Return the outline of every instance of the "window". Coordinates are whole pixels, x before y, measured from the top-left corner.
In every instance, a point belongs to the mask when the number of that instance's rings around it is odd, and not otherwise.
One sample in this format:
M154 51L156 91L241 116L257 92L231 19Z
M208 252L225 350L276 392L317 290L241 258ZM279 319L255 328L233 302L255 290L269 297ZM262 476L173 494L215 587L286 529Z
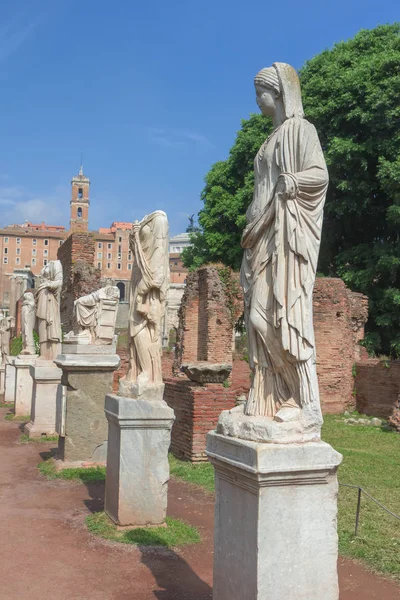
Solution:
M118 240L119 243L122 242L122 237L119 237Z
M8 254L8 248L4 248L4 254Z
M176 266L178 266L178 262L175 261L174 264Z
M107 263L107 269L110 269L111 267L111 263Z
M4 238L4 243L7 244L8 244L9 240L9 238L7 237Z
M100 259L102 259L102 252L98 252L97 254L97 258Z
M112 254L110 253L107 254L107 258L108 260L112 259Z
M122 253L122 247L120 244L118 247L118 253Z
M129 261L132 260L132 254L130 251L128 254L128 259Z
M35 245L37 244L37 239L33 238L35 239L32 239L32 244Z
M16 238L16 243L19 244L21 243L21 238L19 237Z
M118 253L117 258L119 260L123 259L122 258L122 253Z
M80 188L78 190L78 198L82 198L83 196L83 190L84 189ZM79 209L78 210L79 212Z
M36 256L37 254L37 250L36 249L32 249L32 256Z
M110 243L109 242L107 246L110 251L112 248L112 244Z
M102 244L100 241L98 244L98 248L101 249L102 249Z
M8 257L4 257L3 259L3 263L6 264L8 264Z
M132 270L132 264L128 264L128 270Z
M21 248L17 248L16 250L16 254L19 255L20 255L21 251Z
M59 242L59 246L61 246L63 244L63 240L60 240Z
M48 250L46 249L44 249L44 256L46 256L47 258L48 254Z
M32 258L31 264L33 265L31 266L35 266L36 264L36 258Z
M117 263L117 269L120 270L121 270L121 263Z
M16 264L19 265L20 265L20 257L16 257Z
M100 269L101 269L102 263L100 262L97 263L97 268Z
M44 245L47 246L49 245L49 240L47 239L44 240Z
M77 218L82 218L82 208L80 207L78 207L77 212Z
M46 259L44 259L43 264L45 267L48 263L48 260Z

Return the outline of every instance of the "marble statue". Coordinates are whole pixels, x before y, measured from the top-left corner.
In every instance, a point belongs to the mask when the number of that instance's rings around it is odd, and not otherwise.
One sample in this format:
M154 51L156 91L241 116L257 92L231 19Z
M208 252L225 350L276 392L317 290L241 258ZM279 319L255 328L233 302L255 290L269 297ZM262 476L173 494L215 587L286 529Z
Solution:
M39 278L39 284L36 293L36 312L40 349L40 358L47 360L54 360L60 352L61 346L60 294L63 282L63 274L61 262L58 260L48 262L41 271Z
M21 313L22 343L23 348L21 354L26 355L36 355L36 349L33 335L33 331L35 326L35 301L33 293L28 291L29 292L24 292Z
M0 353L1 351L0 360L0 365L4 365L7 361L8 356L10 351L10 331L12 319L11 317L6 317L1 309L0 311Z
M78 332L72 331L67 334L64 339L64 343L72 343L103 345L112 344L114 337L117 313L120 294L118 287L114 286L107 286L75 300L74 305L74 320L76 321Z
M136 385L138 390L147 388L152 385L162 386L161 351L161 322L165 312L166 297L169 281L168 226L167 214L160 210L147 215L139 222L134 222L130 236L130 247L135 259L132 272L130 295L129 334L130 362L127 376L120 380L120 393L127 392L127 386Z
M244 410L244 416L256 418L246 424L231 421L231 416L221 414L230 422L220 427L225 433L244 437L286 442L319 440L322 421L316 373L316 363L312 308L312 298L320 243L324 204L328 185L328 174L322 150L315 127L304 118L299 79L295 70L286 63L274 63L272 67L262 69L255 77L256 102L264 115L272 118L274 129L257 153L254 163L255 182L253 199L246 213L247 224L242 237L244 252L241 270L241 283L244 291L246 324L249 348L249 361L253 374L253 381Z

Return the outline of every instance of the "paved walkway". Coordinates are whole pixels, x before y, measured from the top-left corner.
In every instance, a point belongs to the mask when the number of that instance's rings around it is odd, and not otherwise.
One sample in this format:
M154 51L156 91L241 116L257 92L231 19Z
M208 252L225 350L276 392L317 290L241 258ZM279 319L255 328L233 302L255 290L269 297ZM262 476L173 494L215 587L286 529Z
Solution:
M20 432L17 423L5 421L6 409L0 407L0 600L41 600L45 598L59 600L212 600L212 557L213 547L212 532L213 498L186 483L171 480L169 498L169 514L186 520L200 529L203 542L175 552L165 549L141 550L133 546L121 545L96 538L89 534L84 524L84 518L91 511L101 510L105 486L99 484L85 485L81 483L56 480L50 482L40 475L35 466L49 450L52 444L20 444L19 439ZM400 588L393 583L374 576L350 561L340 560L339 568L341 591L340 600L400 600Z

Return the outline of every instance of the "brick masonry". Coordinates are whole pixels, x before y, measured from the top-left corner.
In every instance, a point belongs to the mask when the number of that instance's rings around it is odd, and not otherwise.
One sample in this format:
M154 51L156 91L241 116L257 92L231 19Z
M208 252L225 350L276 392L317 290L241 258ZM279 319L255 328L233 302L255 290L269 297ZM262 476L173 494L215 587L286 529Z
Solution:
M388 418L400 408L400 361L391 360L369 359L356 364L356 373L355 386L356 392L357 410L365 414L373 416Z
M61 320L64 333L70 331L73 327L73 316L74 300L82 296L90 293L100 288L101 271L94 266L95 244L94 236L90 233L72 233L58 250L58 258L61 262L63 267L63 285L61 295Z

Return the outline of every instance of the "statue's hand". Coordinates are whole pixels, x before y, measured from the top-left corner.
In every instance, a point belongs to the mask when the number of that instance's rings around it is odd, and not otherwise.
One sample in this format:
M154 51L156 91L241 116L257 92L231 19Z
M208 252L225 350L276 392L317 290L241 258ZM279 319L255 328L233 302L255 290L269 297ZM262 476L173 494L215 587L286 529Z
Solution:
M278 178L275 190L275 193L285 200L293 199L296 197L297 189L296 183L294 178L286 174L281 174Z

